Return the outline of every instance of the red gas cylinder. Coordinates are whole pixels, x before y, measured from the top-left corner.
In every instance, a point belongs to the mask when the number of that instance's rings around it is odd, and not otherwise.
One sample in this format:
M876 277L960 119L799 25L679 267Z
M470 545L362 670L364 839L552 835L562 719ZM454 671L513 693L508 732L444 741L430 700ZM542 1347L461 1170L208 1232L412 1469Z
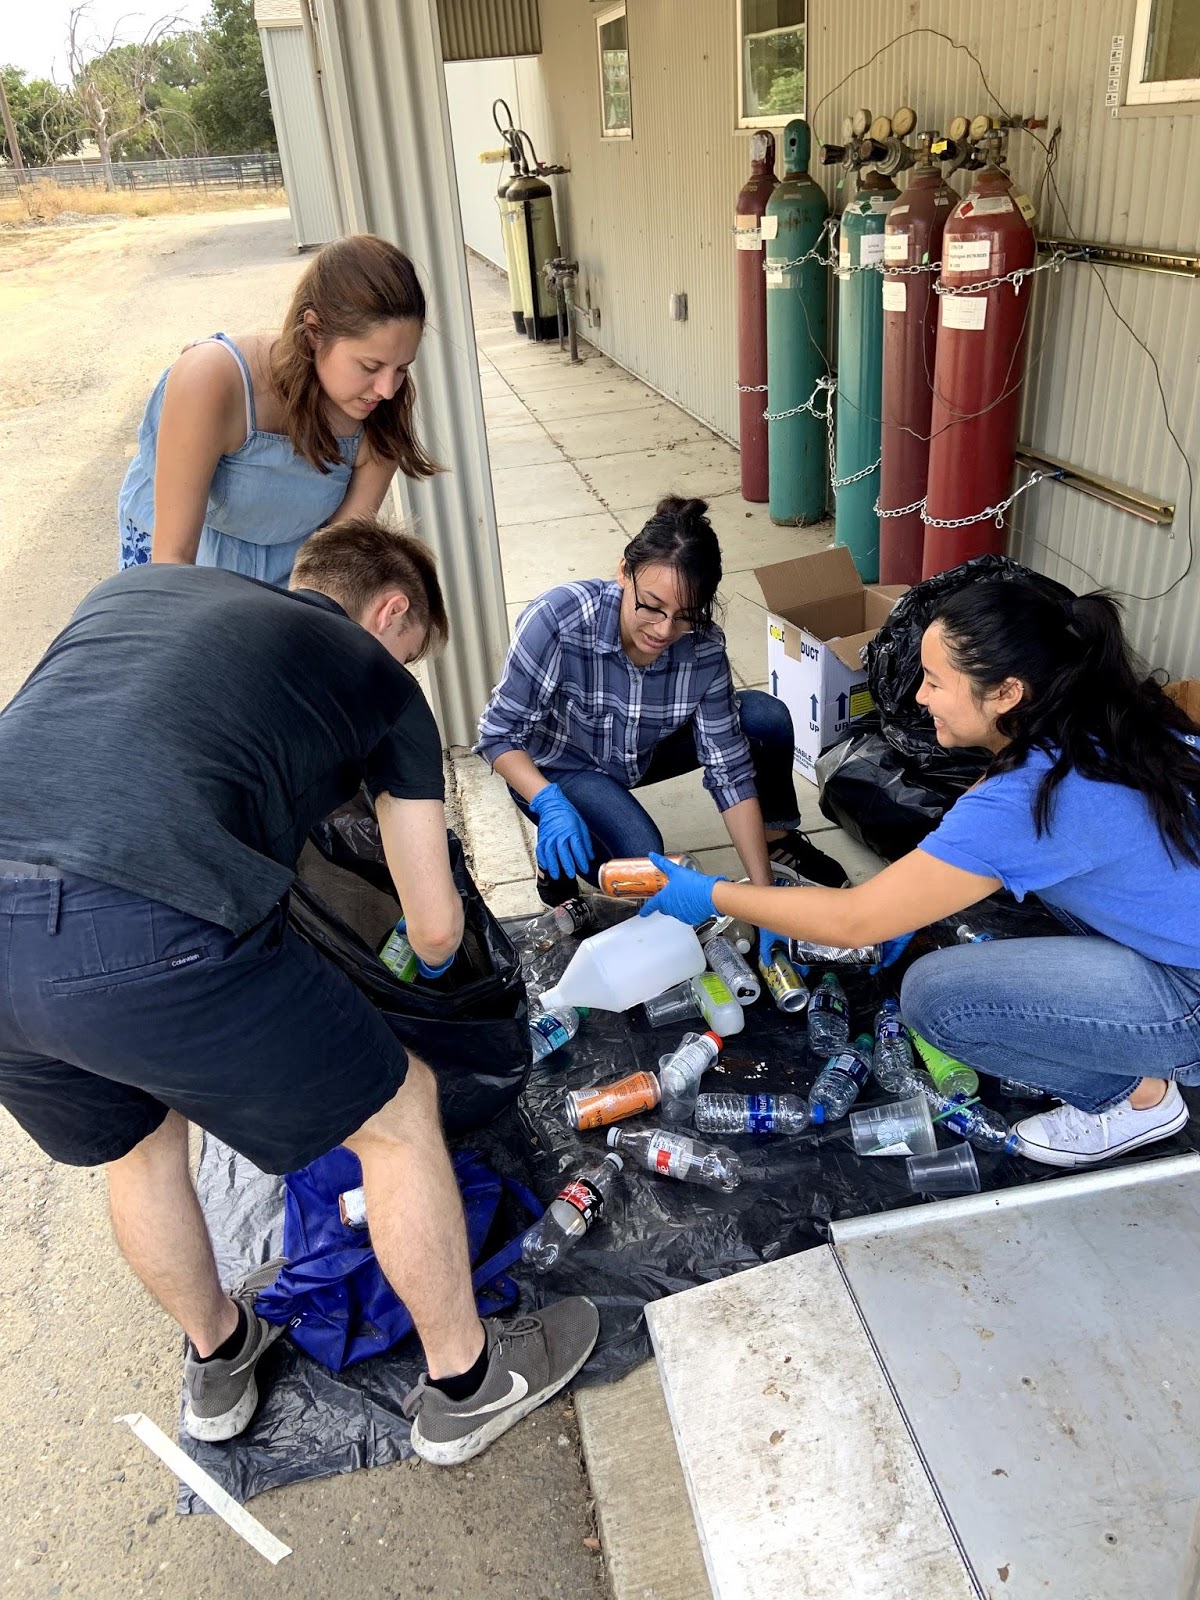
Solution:
M924 149L901 199L892 206L885 222L883 297L883 350L880 509L880 583L913 585L921 579L925 531L921 508L896 517L887 513L922 502L926 492L939 300L934 288L946 223L958 199Z
M985 511L1007 499L1011 491L1032 290L1028 280L1006 281L974 293L943 293L940 298L926 504L922 577L928 577L983 553L1004 554L1008 531ZM943 237L941 286L952 291L1033 267L1036 251L1029 199L1016 193L1007 172L991 163L977 174L969 194L951 213ZM971 518L958 527L941 527L937 522Z
M734 234L736 250L738 337L739 428L741 452L741 493L747 501L764 502L768 501L768 454L766 412L767 362L765 252L762 225L767 203L778 182L774 171L775 141L770 132L756 132L751 139L751 175L737 197Z

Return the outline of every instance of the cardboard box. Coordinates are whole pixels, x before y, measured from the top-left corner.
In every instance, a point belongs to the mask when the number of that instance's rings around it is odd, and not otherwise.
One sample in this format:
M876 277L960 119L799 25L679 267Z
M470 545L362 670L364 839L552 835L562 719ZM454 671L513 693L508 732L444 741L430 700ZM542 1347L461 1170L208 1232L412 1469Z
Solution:
M767 608L767 671L769 692L784 701L792 715L795 734L795 768L815 784L815 761L823 749L846 736L852 722L873 708L860 653L905 591L905 586L863 586L848 548L833 548L755 569Z
M1193 679L1168 682L1164 687L1164 691L1179 707L1192 723L1200 727L1200 680Z

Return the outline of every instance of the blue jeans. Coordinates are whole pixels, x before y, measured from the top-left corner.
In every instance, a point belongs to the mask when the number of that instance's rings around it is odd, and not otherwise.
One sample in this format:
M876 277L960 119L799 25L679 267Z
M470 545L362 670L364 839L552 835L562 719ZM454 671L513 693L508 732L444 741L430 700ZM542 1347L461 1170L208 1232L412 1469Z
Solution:
M904 978L900 1002L907 1025L939 1049L988 1075L1017 1079L1043 1089L1089 1113L1101 1112L1127 1098L1143 1077L1161 1077L1189 1084L1200 1082L1200 970L1164 966L1104 937L1089 935L991 941L941 950L917 960Z
M544 765L539 768L548 780L555 783L588 824L597 852L586 876L593 884L598 867L611 858L643 857L650 851L662 852L664 838L650 815L623 784L599 770L571 771ZM741 691L738 702L741 725L749 743L754 766L756 788L767 826L785 828L798 826L799 810L793 778L794 734L790 712L784 703L761 690ZM699 769L691 721L659 742L637 789ZM513 799L526 817L537 823L526 803L510 789Z

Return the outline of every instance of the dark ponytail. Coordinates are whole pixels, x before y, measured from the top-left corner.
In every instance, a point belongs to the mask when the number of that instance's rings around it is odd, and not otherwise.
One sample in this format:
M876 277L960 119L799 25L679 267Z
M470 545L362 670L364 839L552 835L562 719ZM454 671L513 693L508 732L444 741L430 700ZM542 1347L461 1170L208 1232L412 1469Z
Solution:
M707 516L707 502L671 495L659 500L653 515L625 548L623 555L627 571L634 577L646 565L662 565L674 568L680 576L685 610L699 619L696 631L702 631L712 625L716 594L722 578L721 554L718 539Z
M997 729L1009 742L992 760L988 775L1015 769L1033 749L1050 754L1053 764L1039 785L1034 814L1038 835L1049 827L1054 791L1072 769L1093 780L1122 784L1145 795L1164 843L1179 857L1200 866L1200 826L1195 802L1200 793L1200 751L1179 736L1196 731L1132 652L1124 636L1118 602L1102 591L1075 598L1068 589L1031 577L974 584L947 598L932 620L941 624L951 662L970 678L978 697L1015 678L1026 687L1018 706L997 720Z

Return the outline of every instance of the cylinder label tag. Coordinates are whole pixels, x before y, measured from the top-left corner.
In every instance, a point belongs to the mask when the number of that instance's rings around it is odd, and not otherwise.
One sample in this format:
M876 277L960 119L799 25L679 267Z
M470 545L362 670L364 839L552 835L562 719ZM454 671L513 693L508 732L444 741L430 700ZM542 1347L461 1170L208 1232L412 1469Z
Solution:
M758 227L747 227L743 225L745 219L739 218L737 227L735 231L736 250L757 250L761 248L761 235Z
M894 198L881 195L873 195L870 201L870 212L874 214L886 214L894 202Z
M1028 196L1022 193L1014 193L1013 199L1016 206L1026 221L1032 225L1037 215L1036 208Z
M864 266L881 264L884 259L885 236L881 233L863 235L860 240L860 249L859 253L860 265Z
M882 288L882 303L884 311L904 312L906 308L906 285L903 280L885 278Z
M941 324L947 328L970 330L983 330L986 320L987 302L983 295L947 295L943 297Z
M776 266L768 265L765 274L767 288L790 287L790 279L782 266Z
M778 232L778 215L773 214L762 216L760 227L761 237L765 240L776 239Z
M884 260L889 263L898 263L903 264L907 262L909 246L909 235L903 231L885 233L884 254Z
M959 273L985 271L989 269L991 262L991 242L988 238L958 237L951 236L945 240L944 260L947 271Z
M972 211L976 215L998 214L1010 212L1014 209L1013 199L1006 195L996 195L973 197Z

